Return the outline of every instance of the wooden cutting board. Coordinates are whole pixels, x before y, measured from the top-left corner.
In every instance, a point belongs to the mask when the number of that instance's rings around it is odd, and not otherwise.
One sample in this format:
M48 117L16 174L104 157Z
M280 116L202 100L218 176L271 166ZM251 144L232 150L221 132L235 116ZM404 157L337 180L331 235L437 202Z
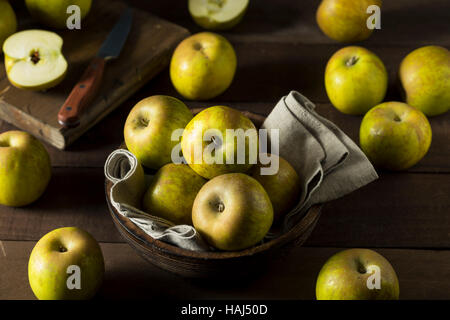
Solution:
M107 63L101 89L97 97L85 111L81 118L80 126L68 129L61 126L57 120L57 113L73 87L80 77L90 61L94 57L119 17L126 7L124 2L116 0L96 0L86 20L82 21L81 30L65 30L58 32L64 40L63 53L68 62L69 66L66 78L61 84L44 92L33 92L15 88L8 82L4 66L4 61L0 62L0 118L28 132L60 149L64 149L118 106L164 68L168 65L173 51L177 44L189 34L186 29L142 11L133 10L133 23L131 31L119 58ZM34 26L39 28L43 26Z

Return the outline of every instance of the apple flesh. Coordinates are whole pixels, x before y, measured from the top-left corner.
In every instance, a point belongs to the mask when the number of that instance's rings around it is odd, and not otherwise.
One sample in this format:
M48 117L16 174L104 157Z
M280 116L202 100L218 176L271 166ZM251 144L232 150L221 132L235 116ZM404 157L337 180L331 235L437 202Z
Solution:
M186 161L189 165L196 173L205 178L210 179L222 174L240 172L247 172L257 161L257 156L258 140L256 128L252 122L239 111L225 106L215 106L206 109L197 114L188 124L183 133L181 144L183 155ZM248 137L252 136L254 139L242 137L240 141L243 141L241 153L245 151L245 158L243 163L238 163L238 150L240 145L238 140L230 136L227 137L227 129L231 129L235 130L242 129L242 133L248 132ZM206 133L212 130L221 134L213 137L209 140L206 140ZM234 158L227 162L227 154L234 154ZM214 146L215 152L207 152L206 148ZM200 146L201 154L195 151ZM252 151L254 149L254 160ZM216 161L217 157L221 161Z
M431 144L432 134L431 127L425 115L419 110L401 102L387 102L379 105L370 110L365 116L362 121L360 129L360 144L362 149L374 165L389 170L404 170L410 168L423 158L427 152Z
M104 261L101 249L96 240L87 232L75 227L67 227L53 230L42 237L34 247L30 256L28 267L28 275L31 288L36 297L41 300L77 300L90 299L96 294L102 283L104 274ZM75 266L79 267L80 283L80 289L68 287L68 281L72 286L74 283L68 279L71 275L77 276L72 269L68 270L69 266Z
M150 214L163 218L177 224L185 224L192 225L192 209L195 198L200 189L207 181L197 174L186 164L172 164L167 164L160 168L156 174L152 179L151 183L143 198L143 209Z
M261 184L267 193L271 201L274 212L274 222L279 222L299 201L301 189L300 188L300 179L294 168L285 159L280 156L274 155L267 155L269 156L278 158L279 167L277 172L272 175L264 175L261 170L262 168L271 166L268 164L261 164L261 162L252 167L249 174Z
M408 54L403 60L400 66L399 75L401 81L408 105L416 108L422 111L426 116L433 116L445 113L450 109L450 51L445 48L437 46L426 46L415 50Z
M66 74L68 64L61 52L63 41L61 37L55 33L42 30L27 30L16 33L11 36L4 42L3 49L5 56L5 63L6 71L9 81L15 86L19 88L33 90L45 90L55 86L63 80Z
M4 0L0 0L0 54L2 51L2 47L5 40L7 38L12 34L16 32L17 26L17 21L16 16L9 2Z
M176 49L172 57L170 67L170 75L172 83L176 89L183 97L193 100L205 100L213 98L224 92L231 84L235 74L237 65L237 60L235 52L231 44L223 36L213 33L207 32L199 33L187 38L180 43Z
M67 19L69 18L70 14L67 13L67 8L72 5L75 5L79 7L81 16L79 17L82 19L89 13L91 6L93 0L26 0L26 5L28 10L33 17L40 22L45 25L49 27L58 29L62 29L66 28L67 24Z
M42 143L26 132L18 131L8 131L0 134L0 204L4 205L17 207L27 205L37 200L44 192L51 178L51 165L49 156Z
M376 5L381 8L382 2L381 0L323 0L320 4L316 13L316 20L322 32L330 38L340 42L358 42L366 39L372 34L373 30L367 27L367 20L370 15L366 11L369 6Z
M382 256L373 250L365 249L348 249L340 252L334 255L325 263L320 272L316 284L316 296L317 300L398 300L399 296L399 284L397 276L391 264ZM369 289L368 283L368 278L372 276L375 270L374 266L379 268L380 284L380 289L373 288Z
M144 99L134 106L127 118L124 129L124 136L126 145L129 151L134 154L141 164L149 168L158 169L164 165L171 162L171 156L172 150L180 141L172 141L172 134L174 130L180 129L184 129L193 116L190 111L184 103L177 99L169 96L157 95Z
M213 30L227 30L232 28L240 22L244 16L250 0L189 0L188 4L190 13L195 22L200 26L206 29Z
M271 227L273 220L273 209L269 197L263 187L254 179L247 175L240 173L233 173L219 176L209 181L203 186L195 199L192 212L193 225L209 244L218 249L229 251L241 250L253 246L262 240Z
M388 84L388 75L385 67L382 61L372 52L364 48L356 46L350 46L338 50L330 59L327 64L325 72L325 85L327 94L334 107L345 114L358 115L362 115L383 100L385 96Z

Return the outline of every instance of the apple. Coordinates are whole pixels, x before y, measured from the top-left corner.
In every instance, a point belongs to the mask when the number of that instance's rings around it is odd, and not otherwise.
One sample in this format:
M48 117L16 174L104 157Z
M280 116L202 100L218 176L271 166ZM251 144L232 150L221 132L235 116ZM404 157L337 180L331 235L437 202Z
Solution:
M392 266L383 256L372 250L366 249L349 249L337 253L328 259L320 271L316 284L316 296L317 300L398 300L399 296L399 284L397 276ZM369 277L376 277L379 270L380 288L371 286L377 283Z
M381 168L392 170L403 170L413 166L424 157L430 146L432 138L432 134L431 127L425 115L419 110L401 102L385 102L371 109L363 118L360 128L360 144L362 149L372 163Z
M267 157L277 157L278 165L279 165L278 170L275 174L270 175L268 174L264 174L261 169L266 167L266 168L271 166L271 164L263 164L260 162L251 169L249 174L261 184L267 193L271 201L274 212L274 222L278 222L299 202L300 196L300 179L294 168L285 159L280 156L268 154Z
M238 172L247 172L257 161L258 138L256 128L252 122L239 111L225 106L215 106L206 109L197 114L187 125L183 133L181 144L182 152L185 159L189 165L196 173L205 178L210 179L222 174ZM235 132L239 133L238 139L231 135L227 136L228 130L236 130ZM238 157L241 152L245 152L245 155L240 162ZM214 151L209 152L209 148L214 148ZM208 137L208 133L211 133L211 137ZM247 133L247 137L243 136Z
M67 8L72 5L75 5L79 7L81 16L79 17L82 19L89 13L91 6L93 0L26 0L26 5L31 15L37 20L43 24L49 27L58 29L62 29L66 28L67 20L71 14L67 12Z
M325 72L325 85L327 94L332 104L340 111L346 114L357 115L362 115L383 100L385 96L388 84L388 75L385 67L382 61L372 52L364 48L356 46L350 46L338 50L330 59L327 64Z
M5 64L7 76L11 84L19 88L38 91L48 89L55 86L61 82L65 77L68 65L61 51L63 43L62 38L55 33L42 30L25 30L12 35L3 43L3 49L5 56Z
M17 207L27 205L37 200L44 192L51 178L51 167L50 158L46 150L39 140L25 132L19 131L8 131L0 134L0 204L4 205Z
M450 109L450 51L445 48L438 46L425 46L413 51L406 56L401 63L399 73L400 80L406 97L406 101L410 106L415 107L423 112L426 116L433 116L445 113Z
M17 27L17 23L16 16L9 2L4 0L0 0L0 54L2 51L2 47L4 42L7 37L16 32Z
M365 40L372 34L373 30L367 27L367 19L371 16L367 12L367 8L372 5L376 5L381 8L382 2L381 0L323 0L320 4L316 13L316 20L323 33L332 39L341 42L355 42Z
M124 136L126 145L129 151L134 154L141 164L149 168L158 169L164 165L171 162L171 154L172 150L180 141L172 141L172 134L175 129L183 129L193 117L193 115L184 103L177 99L169 96L155 95L144 99L135 105L127 117L124 129Z
M202 32L189 37L182 41L175 50L170 63L170 74L171 80L175 88L183 97L193 100L205 100L213 98L224 92L230 85L234 77L237 65L237 60L235 52L232 46L227 39L220 35L208 32Z
M188 4L190 13L195 22L200 26L206 29L213 30L227 30L232 28L240 22L244 16L249 4L249 0L189 0Z
M155 176L152 178L151 183L143 198L143 209L150 214L163 218L177 224L185 224L192 225L192 209L193 203L197 194L201 188L207 181L197 174L186 164L175 164L171 163L165 165L159 169Z
M253 246L262 240L271 227L273 220L273 209L269 197L263 187L253 178L247 175L240 173L232 173L219 176L207 182L200 190L193 204L192 217L193 223L195 228L209 244L218 249L229 251L240 250Z
M75 227L66 227L53 230L42 237L37 243L33 249L29 258L28 271L29 282L32 290L36 297L41 300L77 300L90 299L96 294L102 283L104 274L104 261L101 249L96 240L87 232ZM79 276L79 284L77 282L76 276ZM75 270L76 266L80 269Z

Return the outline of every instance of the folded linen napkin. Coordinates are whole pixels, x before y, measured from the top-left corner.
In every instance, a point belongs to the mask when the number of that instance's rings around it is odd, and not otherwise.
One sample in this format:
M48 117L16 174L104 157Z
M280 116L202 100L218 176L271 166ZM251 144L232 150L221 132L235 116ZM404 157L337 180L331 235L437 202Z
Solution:
M271 129L279 129L279 154L289 162L296 170L302 182L302 192L298 204L285 218L282 229L268 234L267 239L278 236L280 232L285 232L302 219L305 213L312 205L336 199L349 193L377 179L377 174L370 162L354 142L332 123L315 112L315 105L305 97L296 91L292 91L289 95L282 98L278 103L262 125L262 129L267 129L267 137L271 139ZM110 200L119 213L128 218L150 236L186 249L197 251L204 251L211 250L192 226L184 225L175 226L170 222L139 210L142 197L146 189L146 177L142 168L133 154L123 149L118 149L109 156L105 164L105 175L113 184L110 195Z

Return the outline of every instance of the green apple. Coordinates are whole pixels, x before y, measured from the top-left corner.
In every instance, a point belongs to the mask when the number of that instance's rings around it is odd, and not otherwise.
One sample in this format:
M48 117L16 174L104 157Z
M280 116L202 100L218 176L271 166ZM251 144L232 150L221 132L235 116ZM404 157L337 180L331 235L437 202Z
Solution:
M175 130L184 128L189 122L194 117L185 104L179 100L170 96L156 95L144 99L135 105L129 114L126 121L124 129L124 136L126 145L129 151L134 154L141 164L149 168L158 169L164 165L171 162L171 156L172 150L180 141L172 141L172 135Z
M240 250L253 246L262 240L271 227L273 220L273 209L269 197L263 187L253 178L247 175L240 173L232 173L219 176L207 182L201 189L195 199L192 212L192 218L194 226L209 244L218 249L229 251Z
M367 8L372 5L376 5L381 8L382 2L381 0L322 0L316 13L316 20L323 33L332 39L341 42L355 42L365 40L372 34L373 30L367 27L367 19L371 16L367 12Z
M402 170L410 168L423 158L431 145L432 135L431 127L425 115L419 110L401 102L386 102L375 107L368 112L363 119L360 128L360 143L361 147L372 163L381 168L392 170Z
M207 181L197 174L186 164L176 164L170 163L161 167L153 178L150 185L143 198L143 209L150 214L161 217L176 224L185 224L192 225L192 209L193 203L197 194L201 188Z
M31 253L28 266L28 275L31 288L36 297L41 300L75 300L90 299L96 294L102 283L104 274L104 261L101 249L97 242L90 234L85 231L75 227L66 227L53 230L42 237L36 244Z
M0 0L0 54L2 50L3 43L7 37L16 32L17 27L17 23L16 16L9 2L4 0Z
M3 43L3 49L5 56L5 63L6 71L9 81L15 86L19 88L38 91L39 90L45 90L55 86L61 82L65 77L68 65L61 51L63 43L62 38L55 33L42 30L25 30L12 35Z
M193 35L187 38L180 43L176 49L172 57L170 67L170 76L173 84L177 91L183 96L188 99L195 100L205 100L213 98L224 92L231 84L235 74L237 65L237 60L235 52L231 44L222 36L214 33L206 32Z
M0 204L15 207L27 205L37 200L44 192L51 178L51 165L49 155L41 142L26 132L18 131L8 131L0 134Z
M428 116L438 115L447 112L450 108L450 51L445 48L437 46L426 46L415 50L408 54L403 60L400 66L399 75L406 97L406 102L411 106L417 108Z
M349 249L337 253L328 259L320 271L316 284L316 298L319 300L398 300L399 296L399 284L397 276L391 264L382 256L373 250L365 249ZM376 280L373 279L379 276L379 288L376 287Z
M224 30L231 29L241 21L244 16L249 4L249 0L189 0L188 4L190 13L195 22L200 26L206 29L213 30Z
M61 29L66 28L67 23L70 13L67 13L67 8L72 5L77 5L80 9L81 19L83 19L89 12L92 4L92 0L26 0L26 5L31 15L37 20L43 24L47 26L52 28Z
M357 115L361 115L365 113L384 99L386 93L388 82L388 75L385 67L382 61L372 52L364 48L356 46L350 46L338 50L330 59L327 64L325 72L325 85L327 94L332 104L340 111L346 114Z
M273 164L262 164L260 160L250 171L249 174L259 182L263 186L271 201L274 212L274 222L278 222L299 202L300 196L300 179L294 168L285 159L280 156L268 154L265 157L277 157L278 169L275 174L266 174L260 169L269 167Z
M205 178L210 179L219 175L230 173L239 172L243 173L248 171L257 161L258 140L256 128L252 122L239 111L225 106L215 106L206 109L197 114L188 124L183 133L181 144L183 155L186 161L196 173ZM233 129L236 135L230 134Z

